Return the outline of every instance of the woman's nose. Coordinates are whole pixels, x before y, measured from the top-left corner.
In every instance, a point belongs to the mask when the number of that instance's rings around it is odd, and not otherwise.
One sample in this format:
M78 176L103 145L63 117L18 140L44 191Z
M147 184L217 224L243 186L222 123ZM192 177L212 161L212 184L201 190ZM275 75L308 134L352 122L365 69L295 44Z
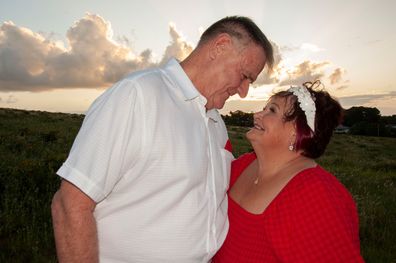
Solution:
M259 111L259 112L254 113L253 118L255 119L259 119L262 115L263 111Z

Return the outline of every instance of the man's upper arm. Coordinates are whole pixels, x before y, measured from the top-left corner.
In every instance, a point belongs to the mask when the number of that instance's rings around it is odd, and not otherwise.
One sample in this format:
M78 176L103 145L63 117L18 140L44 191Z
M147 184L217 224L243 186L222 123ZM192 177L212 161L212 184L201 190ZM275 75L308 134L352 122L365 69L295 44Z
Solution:
M137 92L133 85L128 81L121 81L115 85L103 95L97 99L90 108L76 137L71 150L67 159L57 173L61 177L77 187L97 203L103 200L113 189L115 185L125 173L124 164L124 159L128 164L133 157L129 153L128 145L138 145L140 138L140 129L136 129L135 118L135 105ZM69 187L64 189L68 194ZM129 140L134 140L130 144Z
M74 185L66 180L62 180L62 182L59 190L54 197L54 203L61 207L62 211L66 211L69 213L85 211L86 212L92 212L95 208L96 204L94 200L93 200L87 195Z

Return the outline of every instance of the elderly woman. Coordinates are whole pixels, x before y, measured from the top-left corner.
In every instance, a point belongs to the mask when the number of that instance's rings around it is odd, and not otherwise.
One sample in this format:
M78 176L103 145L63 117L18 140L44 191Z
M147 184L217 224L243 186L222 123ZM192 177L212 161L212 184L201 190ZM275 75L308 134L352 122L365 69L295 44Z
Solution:
M360 252L357 209L349 192L335 177L313 161L322 155L332 135L333 130L340 122L342 111L340 104L324 91L317 91L311 88L318 83L305 83L302 87L292 87L286 91L279 92L272 96L263 110L254 115L254 126L246 135L255 152L243 155L233 162L229 194L229 215L230 229L224 244L214 258L212 262L250 262L363 262Z

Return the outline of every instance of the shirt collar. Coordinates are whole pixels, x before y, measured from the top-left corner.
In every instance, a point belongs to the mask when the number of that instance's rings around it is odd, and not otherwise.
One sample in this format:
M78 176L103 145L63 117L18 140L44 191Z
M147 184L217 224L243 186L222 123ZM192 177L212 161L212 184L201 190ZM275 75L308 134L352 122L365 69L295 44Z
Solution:
M211 119L215 122L216 122L220 121L218 120L221 119L220 115L217 109L210 109L212 110L208 110L206 113L207 117Z
M167 73L174 83L179 87L183 94L186 100L192 100L198 98L201 105L206 112L206 116L216 122L219 122L220 115L217 109L213 109L208 111L207 112L205 106L208 100L201 94L199 92L195 87L181 66L179 62L175 58L171 58L165 65L163 68Z
M164 67L164 69L168 74L175 84L179 87L183 94L185 98L185 100L191 100L201 95L195 87L183 69L180 64L175 58L171 58Z

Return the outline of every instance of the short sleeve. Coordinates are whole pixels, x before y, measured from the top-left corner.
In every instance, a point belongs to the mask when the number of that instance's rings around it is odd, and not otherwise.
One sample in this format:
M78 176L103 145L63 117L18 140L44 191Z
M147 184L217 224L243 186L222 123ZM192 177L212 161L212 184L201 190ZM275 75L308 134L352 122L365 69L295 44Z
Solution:
M99 97L94 102L89 109L74 142L68 157L66 161L57 172L59 176L75 185L97 203L104 199L112 190L123 174L125 165L123 163L127 154L129 159L137 152L127 147L133 145L133 149L138 149L140 129L137 129L134 116L139 113L137 111L137 99L138 93L134 83L130 80L122 80L106 91Z
M322 176L322 174L310 174L304 175L293 183L293 188L284 201L284 205L281 209L285 212L281 228L288 231L280 231L280 235L276 240L275 246L279 246L280 249L274 249L282 262L364 262L360 254L360 249L358 229L358 217L354 201L350 195L336 179L322 180L311 179L314 177Z

